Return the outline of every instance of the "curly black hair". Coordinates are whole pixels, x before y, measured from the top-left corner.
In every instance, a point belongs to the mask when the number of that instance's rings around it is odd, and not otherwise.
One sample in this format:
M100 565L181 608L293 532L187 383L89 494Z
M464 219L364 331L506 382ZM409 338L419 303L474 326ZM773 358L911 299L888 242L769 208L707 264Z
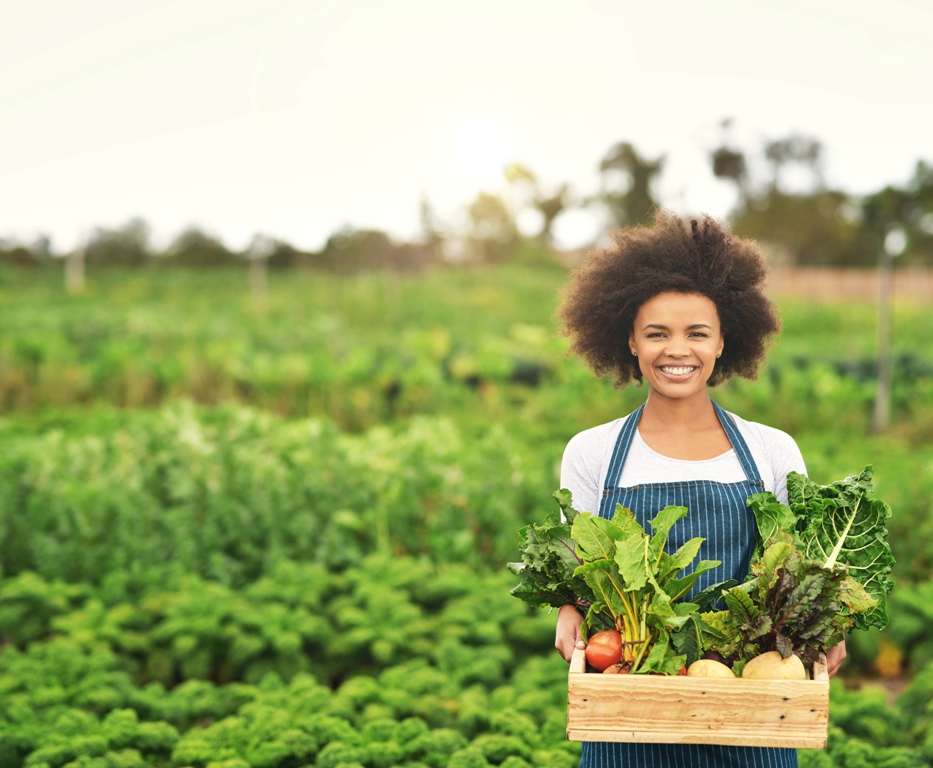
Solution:
M725 342L723 352L708 383L714 386L734 376L755 379L771 336L781 329L777 309L763 291L768 265L755 243L734 236L725 226L708 216L682 218L664 210L655 215L653 227L632 227L613 233L614 247L592 252L574 271L565 289L558 314L563 334L572 338L571 351L582 357L598 375L612 375L618 387L643 378L628 342L638 310L646 301L663 292L702 294L716 305Z

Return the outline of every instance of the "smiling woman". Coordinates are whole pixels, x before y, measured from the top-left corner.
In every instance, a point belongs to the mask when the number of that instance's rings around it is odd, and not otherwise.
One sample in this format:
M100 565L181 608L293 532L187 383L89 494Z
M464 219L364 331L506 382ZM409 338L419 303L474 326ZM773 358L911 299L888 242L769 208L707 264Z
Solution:
M615 246L593 254L575 272L560 313L573 347L599 374L612 374L620 387L635 381L647 384L647 400L629 415L577 433L566 446L561 463L561 488L570 492L577 510L612 519L619 506L629 510L644 529L662 508L675 505L690 510L681 527L669 537L672 552L694 537L703 538L703 557L718 564L698 578L687 599L718 582L746 578L756 540L755 522L745 503L751 495L770 490L786 504L788 474L805 472L804 460L793 438L783 432L729 413L711 400L708 388L735 375L755 378L769 338L778 330L777 311L763 292L766 264L758 249L710 218L686 219L661 212L652 227L629 228L615 235ZM663 765L669 768L745 766L752 768L796 768L796 751L789 749L696 745L584 742L582 768ZM554 645L569 663L575 649L585 647L581 614L573 604L560 607ZM845 655L844 642L827 653L830 674L834 674Z

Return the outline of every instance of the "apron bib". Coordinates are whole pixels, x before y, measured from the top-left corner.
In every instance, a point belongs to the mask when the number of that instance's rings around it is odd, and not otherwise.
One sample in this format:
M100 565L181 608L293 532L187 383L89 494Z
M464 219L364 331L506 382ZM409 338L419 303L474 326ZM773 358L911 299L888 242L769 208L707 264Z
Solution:
M626 419L613 451L602 495L599 515L610 519L615 513L617 503L629 509L643 528L650 533L648 521L668 505L685 506L690 513L672 528L666 549L672 553L689 539L698 536L705 538L698 559L721 560L720 566L701 575L686 599L713 584L730 579L743 580L748 572L756 535L755 518L745 504L748 497L765 489L748 447L731 417L714 402L715 411L744 471L745 480L732 483L700 481L653 483L619 488L618 483L644 408L640 406ZM701 745L633 744L609 742L582 743L582 768L797 768L797 751L792 749Z

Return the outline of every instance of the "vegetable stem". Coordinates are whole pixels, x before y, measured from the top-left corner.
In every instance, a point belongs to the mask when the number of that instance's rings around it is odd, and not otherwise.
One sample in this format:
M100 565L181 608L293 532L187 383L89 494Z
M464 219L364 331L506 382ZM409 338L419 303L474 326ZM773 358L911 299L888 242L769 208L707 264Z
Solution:
M846 524L844 531L837 538L836 544L828 559L824 564L824 567L830 569L834 567L837 559L847 538L850 529L856 517L861 500L859 498Z

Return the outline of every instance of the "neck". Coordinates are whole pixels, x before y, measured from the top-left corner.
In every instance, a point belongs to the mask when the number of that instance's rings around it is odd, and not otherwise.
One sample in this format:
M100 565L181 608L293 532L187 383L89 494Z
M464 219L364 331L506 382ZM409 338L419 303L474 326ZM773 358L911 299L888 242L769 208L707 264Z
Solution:
M704 392L701 396L675 400L649 395L638 427L639 433L647 445L657 453L676 459L693 460L703 460L716 457L729 450L731 445L708 395Z
M707 393L703 392L699 396L682 399L672 399L649 394L642 417L642 425L647 417L649 426L658 429L672 430L689 426L694 428L699 424L714 421L718 422L712 402Z

